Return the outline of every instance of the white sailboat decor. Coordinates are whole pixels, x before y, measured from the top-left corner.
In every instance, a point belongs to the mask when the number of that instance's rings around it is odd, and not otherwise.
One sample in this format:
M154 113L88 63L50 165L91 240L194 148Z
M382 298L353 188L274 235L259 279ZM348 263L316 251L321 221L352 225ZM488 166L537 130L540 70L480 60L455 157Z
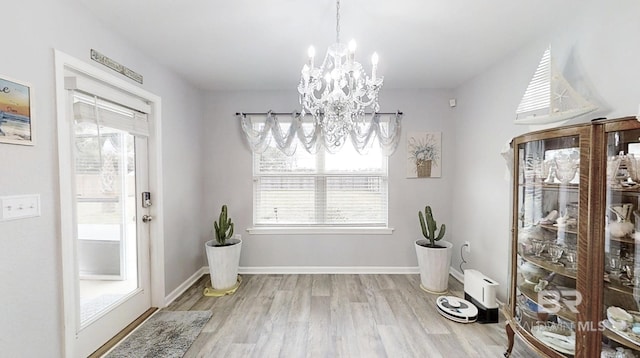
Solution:
M536 71L533 76L516 111L516 118L514 123L519 124L546 124L571 119L594 111L598 108L586 100L574 90L564 77L559 72L554 65L550 47L548 47L544 53Z

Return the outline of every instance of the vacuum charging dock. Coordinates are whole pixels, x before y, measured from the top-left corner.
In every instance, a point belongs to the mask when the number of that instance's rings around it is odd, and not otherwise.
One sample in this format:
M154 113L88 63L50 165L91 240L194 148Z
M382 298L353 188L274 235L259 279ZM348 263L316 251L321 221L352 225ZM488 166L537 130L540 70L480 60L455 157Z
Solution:
M498 312L498 305L496 299L496 291L499 284L476 270L468 269L464 271L464 296L465 300L470 301L478 310L477 322L482 323L497 323L499 319Z

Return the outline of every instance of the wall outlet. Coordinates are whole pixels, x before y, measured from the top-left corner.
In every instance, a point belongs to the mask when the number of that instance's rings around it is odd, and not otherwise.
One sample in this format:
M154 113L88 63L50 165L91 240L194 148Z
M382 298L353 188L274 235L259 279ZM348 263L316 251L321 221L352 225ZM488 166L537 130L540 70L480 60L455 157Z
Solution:
M471 246L469 241L465 241L463 244L464 250L465 252L470 253L471 249Z

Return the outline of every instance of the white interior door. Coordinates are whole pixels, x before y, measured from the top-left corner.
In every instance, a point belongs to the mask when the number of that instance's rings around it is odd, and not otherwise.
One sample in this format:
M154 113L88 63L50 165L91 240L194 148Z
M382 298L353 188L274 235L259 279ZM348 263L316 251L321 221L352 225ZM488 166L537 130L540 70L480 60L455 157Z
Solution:
M151 307L149 249L149 202L143 199L143 194L149 190L147 130L131 123L146 121L146 114L86 92L69 90L69 97L72 132L73 191L75 238L75 338L75 356L84 357L93 352Z

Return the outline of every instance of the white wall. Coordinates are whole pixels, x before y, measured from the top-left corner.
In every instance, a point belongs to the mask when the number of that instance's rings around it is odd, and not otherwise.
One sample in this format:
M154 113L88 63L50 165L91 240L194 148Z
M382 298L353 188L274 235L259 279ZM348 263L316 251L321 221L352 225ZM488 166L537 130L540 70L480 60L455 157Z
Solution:
M55 48L109 71L89 59L89 49L94 48L144 75L143 88L162 97L164 140L163 152L165 217L166 291L170 292L202 266L200 259L202 249L199 242L202 178L200 166L202 103L201 93L139 52L124 39L103 28L91 14L65 0L38 1L25 0L2 3L2 53L0 57L0 74L33 84L34 95L34 116L36 145L32 147L0 144L0 196L37 193L42 197L42 217L0 223L0 343L0 355L10 357L56 357L62 355L62 288L60 253L57 156L53 53Z
M400 108L404 113L402 125L403 137L397 150L389 160L389 225L396 229L391 235L249 235L245 230L252 225L252 171L251 154L243 139L238 119L233 115L237 112L265 112L270 109L276 112L290 112L298 108L296 91L287 92L261 92L209 93L207 97L206 120L204 131L207 135L205 168L206 174L204 196L208 199L205 211L208 222L205 229L211 236L211 226L223 203L228 204L230 214L236 225L236 233L242 234L244 240L240 263L242 267L314 266L328 267L388 267L396 269L411 268L417 266L413 242L421 235L417 214L427 204L432 205L438 222L450 223L450 184L453 176L452 149L457 140L452 134L452 111L449 106L450 93L446 91L429 90L419 91L402 91L384 90L380 99L383 112L393 112ZM442 131L444 157L442 161L443 171L441 179L406 179L406 133L411 131ZM203 242L210 237L202 237Z
M585 3L584 14L577 14L574 21L533 41L515 53L510 55L455 91L459 104L456 110L454 131L459 143L454 160L456 165L452 203L465 203L454 209L452 238L457 248L465 240L471 241L473 250L466 260L470 262L466 267L478 269L501 283L499 297L506 300L508 277L508 264L510 237L510 184L505 179L505 161L500 155L501 148L512 137L538 128L512 124L516 108L547 44L551 41L552 50L557 57L561 70L576 89L598 105L600 110L573 122L581 122L600 117L613 118L637 114L640 101L640 87L635 84L640 76L640 65L637 60L640 55L640 23L636 17L640 12L640 3L632 0L620 0L613 2L601 2ZM453 266L457 267L459 260L454 254Z

